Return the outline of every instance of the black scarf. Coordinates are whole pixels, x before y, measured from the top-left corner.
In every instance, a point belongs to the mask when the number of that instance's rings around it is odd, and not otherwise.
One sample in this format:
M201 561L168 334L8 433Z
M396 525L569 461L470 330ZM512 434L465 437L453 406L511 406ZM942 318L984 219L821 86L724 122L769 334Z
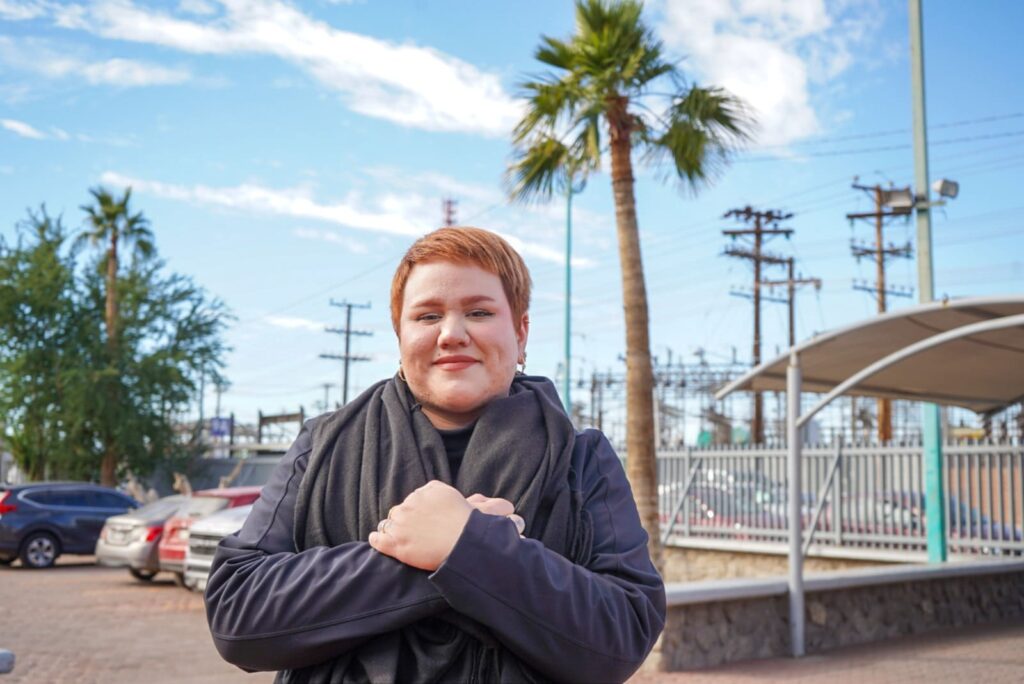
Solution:
M440 435L420 409L403 381L395 378L377 383L352 402L321 421L314 430L308 466L298 493L295 515L295 540L297 550L364 540L393 506L402 502L409 493L434 478L450 483L466 496L475 492L508 499L526 522L525 534L580 565L590 560L592 526L584 511L570 463L576 435L551 382L545 378L517 375L507 397L491 401L479 417L454 482ZM378 637L328 662L280 674L277 681L337 684L352 682L537 681L543 678L501 646L486 627L450 609L440 615Z

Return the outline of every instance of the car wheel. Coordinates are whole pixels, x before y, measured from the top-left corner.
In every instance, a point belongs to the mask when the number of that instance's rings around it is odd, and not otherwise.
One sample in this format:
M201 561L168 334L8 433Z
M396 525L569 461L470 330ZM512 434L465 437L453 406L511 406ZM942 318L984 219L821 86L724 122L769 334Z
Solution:
M60 554L58 543L54 536L45 532L38 532L30 535L24 541L19 555L24 566L36 569L46 568L52 566Z
M137 580L145 582L150 582L157 575L157 571L133 568L129 568L130 574Z

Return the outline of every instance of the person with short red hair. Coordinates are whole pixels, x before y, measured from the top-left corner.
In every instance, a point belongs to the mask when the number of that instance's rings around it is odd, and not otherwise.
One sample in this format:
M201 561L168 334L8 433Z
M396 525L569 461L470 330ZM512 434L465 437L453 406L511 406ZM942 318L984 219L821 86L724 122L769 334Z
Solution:
M575 431L550 379L525 374L531 279L522 257L499 235L482 229L447 227L418 239L403 256L391 284L391 315L402 359L394 377L378 382L343 408L308 421L271 479L241 531L220 543L206 588L207 613L214 642L224 658L246 670L279 670L278 682L623 681L638 668L663 629L666 609L664 586L648 555L646 539L621 464L606 438L596 430Z

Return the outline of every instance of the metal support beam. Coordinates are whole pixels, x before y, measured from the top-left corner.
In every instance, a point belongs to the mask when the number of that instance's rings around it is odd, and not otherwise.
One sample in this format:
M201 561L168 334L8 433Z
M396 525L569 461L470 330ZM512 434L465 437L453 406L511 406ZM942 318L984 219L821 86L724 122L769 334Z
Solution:
M801 430L798 425L801 393L801 373L798 354L792 352L787 370L787 442L788 446L789 536L789 612L792 655L797 658L805 654L805 620L803 574L802 532L802 501L801 470L802 448Z

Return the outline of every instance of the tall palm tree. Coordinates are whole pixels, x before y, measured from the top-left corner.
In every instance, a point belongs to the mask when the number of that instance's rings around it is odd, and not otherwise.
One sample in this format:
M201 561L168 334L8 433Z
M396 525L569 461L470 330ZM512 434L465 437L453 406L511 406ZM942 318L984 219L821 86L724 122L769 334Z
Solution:
M98 187L90 190L96 204L80 206L86 213L86 229L79 239L97 246L106 244L106 252L99 265L105 269L105 317L106 343L110 367L115 370L118 366L118 347L120 331L120 323L118 313L118 285L119 245L132 246L136 255L147 258L154 253L153 235L149 228L149 221L140 213L131 213L129 206L132 188L127 188L121 198L117 199L106 189ZM116 485L116 468L119 456L115 431L109 427L103 436L104 448L100 471L101 483L108 486ZM119 401L117 377L108 385L107 400L113 402Z
M688 85L675 65L664 58L662 45L642 21L642 3L636 0L576 0L576 32L565 41L543 36L534 57L553 70L523 84L528 105L514 132L515 155L507 173L511 196L522 201L548 198L568 182L600 169L602 151L609 150L621 271L627 354L627 472L656 564L660 562L653 414L653 380L649 339L648 307L641 256L634 192L633 155L634 147L651 163L666 162L684 186L693 191L710 181L728 160L731 153L748 138L751 123L741 102L721 89Z

